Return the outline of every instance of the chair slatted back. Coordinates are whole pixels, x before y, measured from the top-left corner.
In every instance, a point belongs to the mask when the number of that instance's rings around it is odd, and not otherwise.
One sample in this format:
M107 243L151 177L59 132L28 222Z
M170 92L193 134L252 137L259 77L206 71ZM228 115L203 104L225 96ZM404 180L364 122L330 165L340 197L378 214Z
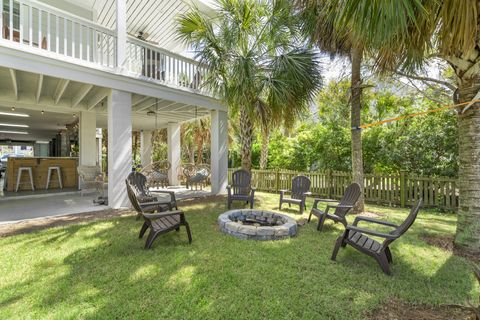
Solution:
M136 197L141 196L150 196L147 185L147 180L146 176L139 172L133 171L127 176L127 180L136 196Z
M233 194L236 195L249 195L251 190L251 175L248 171L241 169L236 171L232 174L232 184Z
M423 199L421 197L416 204L411 209L409 214L402 224L397 228L393 231L389 233L393 235L399 237L405 233L413 224L423 203Z
M360 196L361 192L360 187L357 183L352 183L347 187L343 196L339 203L341 205L354 206L358 200ZM350 209L351 208L347 208L337 207L334 214L338 216L343 217L347 214Z
M292 179L292 192L291 197L294 199L301 199L304 197L304 193L308 192L310 190L311 182L309 178L305 176L297 176Z
M134 188L129 182L127 178L125 181L127 190L128 197L132 205L137 212L137 213L142 214L143 212L137 198L135 193Z

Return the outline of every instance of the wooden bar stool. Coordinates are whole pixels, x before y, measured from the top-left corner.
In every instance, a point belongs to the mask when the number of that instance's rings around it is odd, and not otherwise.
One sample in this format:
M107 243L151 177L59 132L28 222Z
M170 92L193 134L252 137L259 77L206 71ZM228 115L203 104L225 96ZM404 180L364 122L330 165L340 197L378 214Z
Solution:
M63 189L61 172L61 168L58 166L51 166L47 168L49 169L48 170L47 178L46 189L50 188L49 187L49 186L53 172L56 171L60 188Z
M30 185L33 192L35 190L33 180L33 176L32 167L19 167L17 175L17 180L16 185L15 192L18 192L19 186L20 186L21 176L23 172L27 172L29 176L30 181ZM21 184L25 184L27 183L23 183Z

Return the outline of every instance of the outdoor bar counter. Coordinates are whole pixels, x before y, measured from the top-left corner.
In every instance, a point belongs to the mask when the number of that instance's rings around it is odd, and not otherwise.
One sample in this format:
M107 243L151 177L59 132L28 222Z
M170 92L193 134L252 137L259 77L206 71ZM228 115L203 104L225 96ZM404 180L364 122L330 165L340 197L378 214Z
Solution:
M49 167L60 167L62 179L63 188L78 188L78 175L77 170L78 162L78 158L56 157L32 157L18 158L12 157L8 159L6 171L6 178L7 176L6 187L6 191L15 191L18 171L20 167L32 167L33 181L35 190L45 190L46 188L48 171ZM31 190L29 174L27 172L23 172L21 178L21 182L18 190ZM51 176L49 187L48 189L60 189L56 171Z

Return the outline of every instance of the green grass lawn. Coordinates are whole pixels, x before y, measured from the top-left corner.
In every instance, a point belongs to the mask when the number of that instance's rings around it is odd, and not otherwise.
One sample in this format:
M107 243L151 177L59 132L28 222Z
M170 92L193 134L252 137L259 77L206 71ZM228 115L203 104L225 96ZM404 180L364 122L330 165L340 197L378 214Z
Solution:
M393 260L392 277L384 275L374 259L360 253L349 247L340 251L336 262L329 260L336 239L343 229L327 220L323 233L316 232L316 222L300 227L297 238L273 242L263 242L240 240L218 232L217 215L226 210L224 202L208 202L183 206L192 229L193 243L189 246L185 230L161 236L157 239L152 250L143 250L144 240L137 239L141 223L131 216L49 229L34 233L19 235L0 239L0 319L21 318L37 318L60 319L76 318L195 319L358 319L383 302L396 299L408 302L434 305L450 303L464 303L469 299L478 299L478 288L467 261L441 249L427 245L420 237L425 234L452 235L455 230L456 215L422 210L416 222L406 235L392 245ZM388 220L400 222L407 214L409 210L367 206L367 211L384 213ZM278 195L258 193L256 207L277 210ZM297 219L302 218L293 210L283 210Z

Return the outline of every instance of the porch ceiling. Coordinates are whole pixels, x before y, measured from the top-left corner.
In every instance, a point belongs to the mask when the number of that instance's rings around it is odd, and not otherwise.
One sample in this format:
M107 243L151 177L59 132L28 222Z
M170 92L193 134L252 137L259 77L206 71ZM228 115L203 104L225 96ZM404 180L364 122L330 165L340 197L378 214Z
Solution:
M0 125L0 130L17 131L27 131L29 135L5 133L0 132L0 140L28 140L28 141L49 139L68 124L76 121L75 117L82 111L94 111L97 115L97 127L107 128L107 98L109 89L93 85L46 76L39 74L0 67L0 112L28 113L30 118L21 118L5 116L0 114L0 123L18 123L27 124L30 128L5 127ZM132 94L132 126L134 130L151 130L164 127L171 122L182 122L209 115L210 111L206 108L164 99L158 99L142 95ZM15 106L15 111L10 110Z
M194 0L190 1L182 0L127 0L127 32L133 36L137 36L141 32L148 34L146 40L157 44L166 49L177 52L181 52L185 49L176 38L176 26L175 19L178 15L187 11L191 2L206 12L213 12L212 0ZM95 21L111 29L116 29L116 0L81 0L65 0L71 3L88 8L92 10Z

